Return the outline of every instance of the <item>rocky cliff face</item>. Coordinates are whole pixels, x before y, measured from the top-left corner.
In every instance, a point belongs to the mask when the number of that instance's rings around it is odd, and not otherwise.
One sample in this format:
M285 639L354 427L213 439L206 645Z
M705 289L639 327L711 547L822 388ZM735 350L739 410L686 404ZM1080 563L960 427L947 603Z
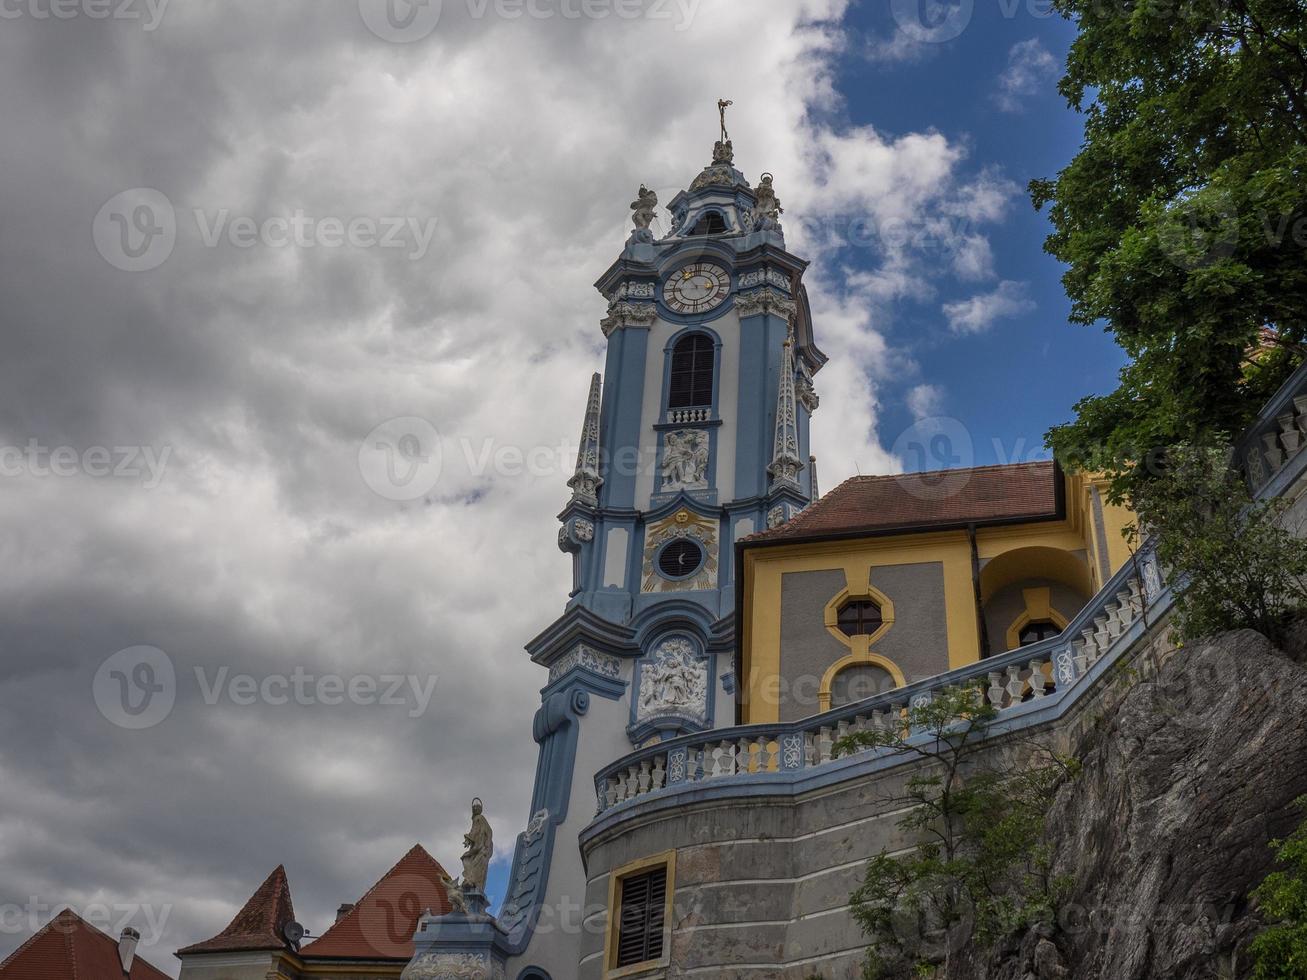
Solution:
M1307 791L1307 676L1301 643L1287 653L1275 649L1261 635L1244 630L1170 654L1152 676L1122 678L1124 697L1095 723L1076 753L1085 763L1081 776L1060 791L1047 826L1058 872L1074 879L1068 905L1056 928L1017 936L982 962L960 963L949 980L1050 980L1060 978L1200 980L1245 977L1251 970L1245 946L1260 924L1246 897L1273 866L1268 840L1286 835L1303 817L1291 804Z

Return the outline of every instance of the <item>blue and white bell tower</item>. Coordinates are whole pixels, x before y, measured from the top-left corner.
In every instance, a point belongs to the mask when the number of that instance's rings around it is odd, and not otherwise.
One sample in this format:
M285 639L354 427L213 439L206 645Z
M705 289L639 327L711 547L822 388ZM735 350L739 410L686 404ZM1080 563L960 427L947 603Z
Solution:
M655 237L657 196L643 187L632 206L635 229L618 258L595 284L610 305L601 326L608 343L605 370L590 381L570 499L560 516L559 545L573 560L573 589L563 615L526 647L534 661L550 672L534 727L539 756L529 828L519 837L500 926L508 977L575 977L581 912L589 903L577 840L597 810L593 777L600 768L650 742L734 723L734 544L739 538L786 521L809 503L816 489L809 451L809 420L819 404L811 381L826 359L815 345L803 277L807 263L786 251L779 203L769 174L753 188L737 168L724 123L710 165L669 202L670 232Z

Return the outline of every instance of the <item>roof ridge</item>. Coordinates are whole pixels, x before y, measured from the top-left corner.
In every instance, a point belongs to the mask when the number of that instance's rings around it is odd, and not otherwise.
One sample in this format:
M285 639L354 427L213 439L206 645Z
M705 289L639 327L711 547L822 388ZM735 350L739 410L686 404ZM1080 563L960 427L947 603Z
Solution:
M932 476L945 474L970 473L1052 465L1054 460L1034 460L1006 463L985 464L978 466L956 467L947 467L928 470L912 470L889 474L859 474L848 478L841 484L858 481L888 480Z

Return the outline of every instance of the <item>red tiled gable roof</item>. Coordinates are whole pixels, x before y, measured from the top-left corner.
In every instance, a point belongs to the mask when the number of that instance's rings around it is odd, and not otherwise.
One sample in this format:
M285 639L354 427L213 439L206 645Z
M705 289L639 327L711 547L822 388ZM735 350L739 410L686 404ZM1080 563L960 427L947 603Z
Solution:
M437 915L449 912L450 906L442 879L448 877L442 866L420 846L415 846L342 917L321 936L302 948L300 955L306 959L354 959L408 961L414 954L413 938L419 917L428 909Z
M845 481L785 524L744 538L745 543L774 543L818 537L850 536L905 530L1005 522L1025 518L1034 520L1054 517L1058 514L1057 471L1051 461L883 476L858 476Z
M213 938L180 950L178 955L212 952L278 950L288 947L283 932L284 926L295 918L287 876L283 866L278 866L269 876L225 929Z
M147 962L138 954L133 960L130 974L124 973L118 951L118 941L88 923L69 909L65 909L9 956L0 966L0 980L170 980L165 974Z

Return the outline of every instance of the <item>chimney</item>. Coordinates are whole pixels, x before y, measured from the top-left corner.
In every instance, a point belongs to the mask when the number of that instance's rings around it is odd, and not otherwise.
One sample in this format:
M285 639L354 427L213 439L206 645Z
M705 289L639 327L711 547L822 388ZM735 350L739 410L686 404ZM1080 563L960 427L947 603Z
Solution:
M338 922L346 916L355 907L353 903L344 903L339 906L336 915L336 922Z
M118 945L118 952L124 975L130 975L140 937L140 932L131 927L123 928Z

